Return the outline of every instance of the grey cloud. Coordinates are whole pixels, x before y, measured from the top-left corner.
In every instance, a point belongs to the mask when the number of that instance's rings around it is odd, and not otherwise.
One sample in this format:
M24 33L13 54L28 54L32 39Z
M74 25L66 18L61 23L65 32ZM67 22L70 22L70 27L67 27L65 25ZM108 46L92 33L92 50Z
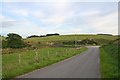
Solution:
M16 23L16 21L4 21L0 23L1 24L0 27L4 28L8 28L14 26Z

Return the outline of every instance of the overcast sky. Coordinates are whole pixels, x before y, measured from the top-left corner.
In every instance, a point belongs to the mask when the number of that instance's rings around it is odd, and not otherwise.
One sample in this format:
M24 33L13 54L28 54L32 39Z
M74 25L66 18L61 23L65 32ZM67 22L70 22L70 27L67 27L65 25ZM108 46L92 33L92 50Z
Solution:
M9 33L17 33L25 37L26 36L36 34L34 35L39 35L51 33L70 34L90 34L103 33L118 34L118 3L116 2L67 2L66 0L62 2L33 2L10 2L2 3L0 6L2 10L0 13L0 23L2 23L2 26L1 24L0 29L2 29L1 35L5 35Z

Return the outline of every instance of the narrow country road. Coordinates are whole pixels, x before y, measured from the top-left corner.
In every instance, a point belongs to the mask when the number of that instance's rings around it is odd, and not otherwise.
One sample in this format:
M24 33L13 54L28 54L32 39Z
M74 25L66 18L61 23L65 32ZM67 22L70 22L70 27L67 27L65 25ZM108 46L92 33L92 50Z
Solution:
M80 54L73 57L60 62L54 64L38 70L36 70L32 72L28 73L24 75L22 75L16 78L100 78L99 65L99 47L97 46L88 46L88 50Z

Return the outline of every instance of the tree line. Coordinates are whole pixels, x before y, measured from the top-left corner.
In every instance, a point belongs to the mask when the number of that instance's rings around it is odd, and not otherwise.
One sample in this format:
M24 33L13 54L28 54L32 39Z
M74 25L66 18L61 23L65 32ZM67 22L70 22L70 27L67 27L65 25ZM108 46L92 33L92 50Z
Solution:
M2 40L2 48L22 48L30 45L26 43L25 43L22 38L19 34L12 33L8 33L10 34L7 34L7 36L5 40ZM53 36L57 35L58 36L60 34L56 33L54 34L46 34L45 36L43 35L39 36L35 35L28 36L27 38L38 37L44 37L49 36Z
M111 34L96 34L99 35L103 35L110 36L114 36Z
M26 37L29 38L37 37L41 37L54 36L59 36L61 34L55 33L54 34L50 34L42 35L38 36L40 35L33 35Z

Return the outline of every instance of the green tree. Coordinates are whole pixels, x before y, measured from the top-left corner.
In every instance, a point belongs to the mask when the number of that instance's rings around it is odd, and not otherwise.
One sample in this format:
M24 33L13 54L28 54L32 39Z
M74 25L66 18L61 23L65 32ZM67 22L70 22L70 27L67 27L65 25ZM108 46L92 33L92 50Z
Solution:
M9 33L8 35L7 33L7 37L6 40L7 38L7 43L8 47L13 48L20 48L24 47L24 43L21 36L17 34L13 33Z

